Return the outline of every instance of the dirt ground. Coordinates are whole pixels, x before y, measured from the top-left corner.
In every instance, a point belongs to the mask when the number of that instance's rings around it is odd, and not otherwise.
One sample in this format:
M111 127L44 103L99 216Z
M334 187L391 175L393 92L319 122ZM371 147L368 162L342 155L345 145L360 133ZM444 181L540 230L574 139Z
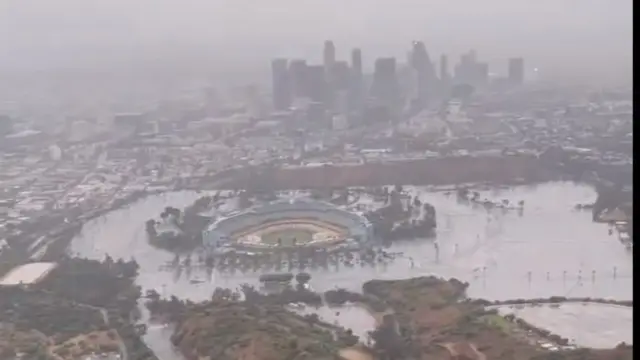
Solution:
M339 351L339 356L346 360L375 360L372 354L361 349L354 347L344 348Z
M111 330L112 331L98 331L78 336L58 345L49 347L49 353L53 356L61 360L64 359L75 359L93 353L109 353L107 352L119 353L120 345L120 339L115 331Z
M206 304L198 308L191 309L185 318L177 327L172 340L181 350L187 359L234 360L272 360L295 359L332 360L345 345L331 333L331 325L297 315L279 306L252 305L242 302L219 302Z

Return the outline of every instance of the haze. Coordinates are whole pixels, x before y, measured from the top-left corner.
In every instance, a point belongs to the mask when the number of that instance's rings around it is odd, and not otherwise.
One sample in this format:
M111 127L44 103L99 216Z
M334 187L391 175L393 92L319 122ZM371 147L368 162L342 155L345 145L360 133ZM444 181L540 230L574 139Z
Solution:
M0 5L0 70L18 70L149 65L199 66L204 64L222 69L266 68L268 59L278 56L297 57L320 60L322 40L333 39L338 46L338 57L346 57L350 47L363 47L366 65L370 66L376 56L393 55L403 59L411 39L423 39L433 57L445 52L455 57L472 47L499 72L509 56L525 56L528 64L555 75L623 80L630 76L632 67L632 0L268 0L206 0L176 1L168 0L102 1L70 0L42 1L4 0Z

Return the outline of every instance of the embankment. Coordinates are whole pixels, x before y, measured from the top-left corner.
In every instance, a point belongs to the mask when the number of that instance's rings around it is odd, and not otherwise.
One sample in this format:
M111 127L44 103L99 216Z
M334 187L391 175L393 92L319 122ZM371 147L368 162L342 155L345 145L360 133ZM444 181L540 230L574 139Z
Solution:
M226 188L239 189L258 188L268 190L282 189L323 188L338 188L352 186L379 186L392 184L411 185L437 185L488 182L503 184L534 183L554 179L553 174L535 155L514 155L512 156L485 156L481 157L469 156L444 157L362 164L358 165L331 165L270 168L252 168L238 169L230 181L221 187Z

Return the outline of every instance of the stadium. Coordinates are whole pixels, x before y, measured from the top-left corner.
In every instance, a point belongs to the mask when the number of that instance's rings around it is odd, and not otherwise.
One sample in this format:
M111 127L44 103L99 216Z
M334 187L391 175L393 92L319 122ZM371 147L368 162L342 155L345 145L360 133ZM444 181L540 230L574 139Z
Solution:
M372 226L364 216L341 209L329 203L303 198L282 200L256 206L246 210L218 219L203 232L203 243L208 250L215 252L227 250L266 250L287 249L301 247L311 247L326 248L359 244L370 240L372 236Z

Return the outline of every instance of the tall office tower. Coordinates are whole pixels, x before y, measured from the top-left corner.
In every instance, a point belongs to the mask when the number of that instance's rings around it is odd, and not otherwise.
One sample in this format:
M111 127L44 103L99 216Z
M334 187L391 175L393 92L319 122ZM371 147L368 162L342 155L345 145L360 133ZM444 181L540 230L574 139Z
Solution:
M428 55L425 44L421 41L415 41L412 43L411 58L411 64L414 68L425 69L427 68L430 61L429 55Z
M333 88L336 90L344 90L348 89L349 85L350 70L348 62L344 61L336 61L333 65L331 71L333 82Z
M520 57L514 58L509 59L508 66L508 78L509 82L513 85L520 85L524 83L525 70L524 67L524 59Z
M440 58L439 69L439 88L438 95L448 98L452 84L452 76L449 71L449 65L448 58L446 54L442 54Z
M415 71L416 77L416 85L418 105L422 107L426 106L430 95L435 88L436 82L435 84L436 77L434 68L426 49L425 44L421 41L414 41L412 46L411 65Z
M348 108L346 99L348 99L348 94L351 84L350 78L351 74L351 70L347 61L336 61L332 68L332 81L327 103L327 107L337 113L344 113Z
M442 82L444 82L448 81L450 74L449 76L448 63L448 59L447 55L443 54L440 59L440 72L439 77Z
M475 62L475 57L474 57L469 53L465 53L461 55L460 60L460 65L466 65L471 64Z
M335 46L333 42L329 40L328 40L324 42L323 59L323 64L327 73L331 70L335 61L336 53Z
M361 49L355 47L352 51L351 56L351 67L353 71L354 74L358 74L361 76L363 71L362 68L362 56Z
M380 58L376 59L374 67L373 81L371 89L371 95L377 103L386 106L394 115L399 109L400 98L399 97L398 81L396 69L396 59L392 57L390 58Z
M464 83L473 85L476 71L476 54L474 50L472 50L467 53L461 55L460 62L455 68L455 82L459 84Z
M475 64L474 79L473 85L479 87L483 87L489 84L489 67L488 63L484 62L478 62Z
M288 61L285 59L276 59L272 61L272 88L274 109L279 110L277 111L286 110L291 104L291 96L288 72L288 67L287 69Z
M471 49L467 54L467 56L472 63L475 63L477 60L477 53L475 49Z
M325 103L328 107L332 107L333 103L334 95L337 90L336 82L335 69L335 62L336 52L334 43L330 40L326 40L324 43L323 56L323 61L325 76L327 87L325 99Z
M362 65L362 54L360 49L356 48L352 50L351 57L351 72L350 76L348 96L349 110L354 111L361 111L364 100L363 70Z
M306 83L306 78L307 64L305 60L298 59L289 61L289 79L292 98L293 97L295 98L307 96L308 92L308 87Z
M328 86L326 81L325 72L324 66L320 65L314 65L312 66L307 66L306 71L306 81L308 88L308 95L310 99L316 102L320 102L324 103L327 101L328 93Z

